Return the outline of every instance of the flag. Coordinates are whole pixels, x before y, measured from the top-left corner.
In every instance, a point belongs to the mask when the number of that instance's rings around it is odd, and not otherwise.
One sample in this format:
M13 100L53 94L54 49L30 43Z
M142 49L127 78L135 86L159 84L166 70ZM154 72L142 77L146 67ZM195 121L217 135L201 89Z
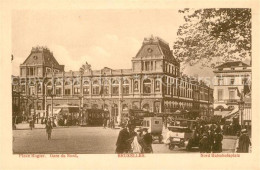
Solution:
M237 96L240 97L241 97L241 92L240 94L238 87L237 90Z
M12 54L11 56L11 60L12 62L14 58Z
M101 85L101 87L99 93L102 97L103 94L103 85Z
M244 95L248 95L246 94L250 93L250 89L248 84L246 84L248 83L244 84Z

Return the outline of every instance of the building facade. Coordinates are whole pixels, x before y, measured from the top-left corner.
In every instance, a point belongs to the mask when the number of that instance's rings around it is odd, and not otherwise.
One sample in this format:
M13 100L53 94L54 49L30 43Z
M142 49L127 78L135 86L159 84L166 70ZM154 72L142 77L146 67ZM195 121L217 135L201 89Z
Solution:
M249 101L248 99L251 95L250 90L251 92L251 66L244 63L240 61L229 61L218 66L214 71L216 77L214 85L214 109L216 115L222 115L222 117L232 118L233 116L240 117L239 114L240 107L239 104L242 101L246 101L246 107L242 107L247 109L243 116L244 120L251 121L251 111L249 113L248 108L251 110L251 98Z
M145 38L141 47L136 56L132 58L132 69L113 69L106 67L100 70L92 70L90 64L86 63L77 71L64 72L64 66L58 63L49 49L41 47L34 47L25 61L20 66L20 76L13 78L13 82L14 89L20 93L22 98L20 106L22 111L30 115L37 110L47 110L46 115L50 115L53 111L53 107L66 104L73 106L78 106L82 111L86 108L95 109L102 109L108 111L110 115L115 117L119 123L124 115L124 111L131 109L141 109L146 111L158 113L173 112L178 109L182 110L198 112L201 116L209 116L213 114L213 90L205 84L180 73L180 64L173 55L168 43L158 37Z

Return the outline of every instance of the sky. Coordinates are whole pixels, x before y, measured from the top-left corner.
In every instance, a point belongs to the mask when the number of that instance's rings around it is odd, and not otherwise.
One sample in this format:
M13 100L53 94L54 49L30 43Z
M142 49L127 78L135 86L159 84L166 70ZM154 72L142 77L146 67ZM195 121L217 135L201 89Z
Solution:
M99 10L19 10L13 11L12 16L12 53L14 57L12 64L12 69L13 75L19 75L19 66L29 55L32 47L39 45L48 47L53 52L54 56L60 64L65 65L65 72L70 70L77 71L86 62L90 63L93 69L100 69L107 67L114 69L131 69L131 60L142 46L142 42L145 37L154 36L158 36L168 42L171 49L177 35L177 31L180 25L184 22L182 14L178 14L178 9L156 10L145 9L139 10L135 9L131 10L105 10L101 9ZM184 73L191 75L195 74L206 77L213 77L212 69L206 68L201 69L199 66L188 67L185 68Z

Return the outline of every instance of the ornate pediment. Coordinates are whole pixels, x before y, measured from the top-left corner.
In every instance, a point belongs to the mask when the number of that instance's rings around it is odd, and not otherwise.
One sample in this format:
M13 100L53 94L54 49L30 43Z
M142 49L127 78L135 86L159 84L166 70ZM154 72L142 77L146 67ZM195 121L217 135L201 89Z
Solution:
M82 74L84 74L86 71L86 73L90 73L92 71L90 63L89 65L87 61L86 63L81 66L79 70L81 73Z

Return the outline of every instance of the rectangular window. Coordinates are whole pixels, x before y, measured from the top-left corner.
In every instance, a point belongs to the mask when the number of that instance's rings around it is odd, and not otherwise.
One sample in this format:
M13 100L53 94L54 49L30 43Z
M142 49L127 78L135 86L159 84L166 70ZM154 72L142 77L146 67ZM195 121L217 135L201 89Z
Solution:
M247 78L243 78L242 80L242 84L245 85L247 83L248 79Z
M53 89L52 88L48 88L47 91L47 95L49 96L53 94Z
M128 86L123 86L123 94L129 94L129 86L127 85Z
M41 93L42 91L42 89L41 84L38 84L37 87L37 93Z
M71 89L65 89L65 95L70 95L71 93Z
M74 87L74 94L80 94L80 87Z
M223 91L224 90L220 89L218 91L218 101L224 100L223 99Z
M60 88L56 88L56 95L61 95L62 88L58 87Z
M234 85L235 80L236 79L232 78L230 80L230 85Z
M114 95L118 95L119 93L119 87L118 86L114 86L113 88L112 86L112 94Z
M103 90L104 95L108 95L109 93L109 86L105 86L104 85Z
M218 85L223 85L223 78L219 78L218 81Z
M83 87L83 94L87 95L91 94L90 93L89 87Z
M233 100L234 98L235 100L235 91L234 90L230 90L229 93L229 99Z
M99 93L99 86L93 86L93 95L98 95Z

